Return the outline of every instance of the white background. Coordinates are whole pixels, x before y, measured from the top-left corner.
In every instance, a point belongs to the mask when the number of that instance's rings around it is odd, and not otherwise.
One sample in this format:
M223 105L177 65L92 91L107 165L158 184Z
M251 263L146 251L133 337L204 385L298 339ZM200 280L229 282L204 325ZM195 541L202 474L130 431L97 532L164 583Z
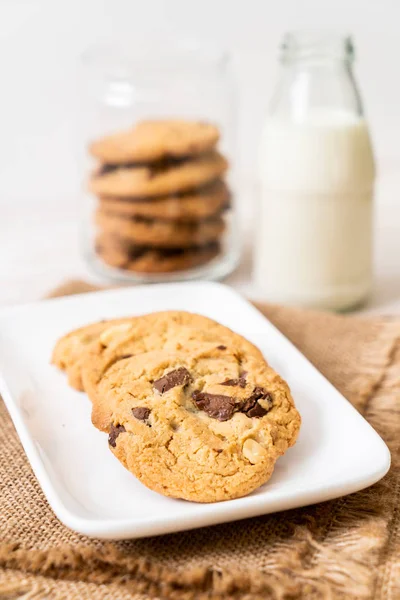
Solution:
M24 289L30 298L57 280L79 271L76 246L65 239L76 218L75 209L79 201L80 176L76 158L76 108L77 89L76 72L78 57L87 46L105 38L171 36L208 40L231 51L240 92L239 133L241 170L245 179L252 181L261 121L276 78L278 45L283 33L289 29L302 28L331 27L354 34L357 54L356 73L365 103L374 141L379 171L377 203L377 259L379 275L378 295L384 302L400 295L400 284L396 277L400 261L400 175L400 154L398 142L400 129L400 3L396 0L160 0L0 0L0 73L1 77L0 144L0 242L3 246L0 276L10 282L0 301L20 301Z

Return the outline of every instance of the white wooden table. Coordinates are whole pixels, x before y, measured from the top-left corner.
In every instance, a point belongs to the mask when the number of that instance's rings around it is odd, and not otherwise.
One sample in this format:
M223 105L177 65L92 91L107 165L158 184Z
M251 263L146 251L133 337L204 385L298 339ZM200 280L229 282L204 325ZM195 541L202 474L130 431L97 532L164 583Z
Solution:
M79 245L79 208L76 201L56 198L50 203L35 202L29 199L16 203L2 201L0 208L0 306L32 301L41 298L52 288L68 279L79 278L98 283L103 283L90 273L81 256ZM375 282L374 293L364 311L383 314L400 313L400 166L386 167L379 180L376 207ZM250 297L258 298L251 282L251 249L247 243L244 259L238 271L228 278L227 282ZM251 240L251 220L249 216L244 227L246 240Z

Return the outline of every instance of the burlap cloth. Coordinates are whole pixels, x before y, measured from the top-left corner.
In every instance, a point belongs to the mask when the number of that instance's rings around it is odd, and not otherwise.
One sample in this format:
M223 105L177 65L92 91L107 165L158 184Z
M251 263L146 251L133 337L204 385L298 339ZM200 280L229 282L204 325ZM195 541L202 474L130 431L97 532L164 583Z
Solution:
M363 319L264 306L262 310L363 414L389 445L392 455L392 470L381 482L359 493L314 506L194 531L134 541L106 543L81 536L65 528L52 513L31 470L5 408L0 405L0 598L146 600L160 598L194 600L226 598L254 599L326 599L347 598L399 600L400 593L400 319ZM88 290L86 284L72 283L57 292L74 293Z

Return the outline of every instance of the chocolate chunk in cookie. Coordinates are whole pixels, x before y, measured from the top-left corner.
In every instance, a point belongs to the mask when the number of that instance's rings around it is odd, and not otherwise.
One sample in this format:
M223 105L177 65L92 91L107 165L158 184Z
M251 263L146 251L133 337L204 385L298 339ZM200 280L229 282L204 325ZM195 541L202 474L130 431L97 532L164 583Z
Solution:
M120 434L125 432L126 430L124 426L122 425L116 425L112 424L110 428L109 436L108 437L108 444L114 448L116 447L116 441L118 437Z
M251 395L244 403L241 408L241 412L245 413L249 417L256 417L258 418L264 416L271 409L273 404L273 400L272 395L261 387L255 387ZM263 407L257 400L263 400Z
M245 413L247 416L251 418L256 417L256 418L264 416L268 411L261 406L256 400L247 400L243 406L241 410L241 412Z
M148 418L150 415L151 411L149 408L145 407L133 407L132 409L132 413L135 418L141 421L145 422Z
M182 385L189 383L192 379L190 373L186 368L182 367L168 373L161 378L157 380L153 383L153 387L162 394L177 386Z
M197 408L204 411L209 416L220 421L226 421L232 418L236 407L235 399L231 397L217 394L206 393L198 391L192 393L192 397Z
M240 376L239 378L229 379L228 379L221 383L221 385L226 386L231 386L233 387L238 386L242 388L246 388L246 378L247 372L243 372Z

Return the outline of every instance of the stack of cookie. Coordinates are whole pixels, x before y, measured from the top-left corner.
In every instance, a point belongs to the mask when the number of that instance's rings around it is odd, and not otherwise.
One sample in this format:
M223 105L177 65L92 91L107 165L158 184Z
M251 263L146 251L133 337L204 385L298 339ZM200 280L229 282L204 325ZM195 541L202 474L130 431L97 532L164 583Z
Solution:
M220 135L217 127L206 123L186 121L162 120L138 122L132 129L114 134L92 143L89 149L91 154L101 162L89 181L89 188L98 198L98 205L95 217L96 231L96 251L103 261L111 266L139 273L159 273L186 270L210 261L220 252L221 240L225 227L223 215L229 204L229 192L223 177L228 165L226 159L215 149Z
M53 363L67 372L71 386L86 392L92 402L92 423L100 430L108 433L108 445L113 454L147 487L164 495L200 502L212 502L244 496L266 482L272 474L276 460L296 441L301 421L287 385L268 364L260 351L246 339L207 317L180 311L166 311L141 316L94 323L68 333L56 343L52 359Z

